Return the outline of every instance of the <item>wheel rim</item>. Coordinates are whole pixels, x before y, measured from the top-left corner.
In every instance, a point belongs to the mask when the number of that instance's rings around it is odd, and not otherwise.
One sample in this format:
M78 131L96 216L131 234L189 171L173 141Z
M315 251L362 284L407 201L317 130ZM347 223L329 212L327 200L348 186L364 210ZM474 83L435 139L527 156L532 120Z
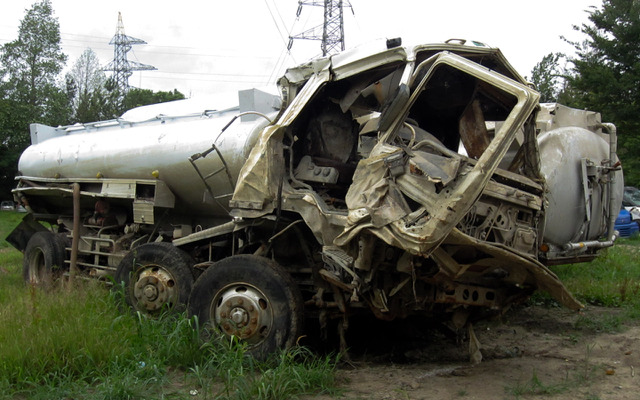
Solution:
M149 311L157 311L165 305L170 307L178 302L178 290L173 275L167 270L157 265L147 265L138 271L136 281L133 287L133 294L138 305L142 309Z
M225 335L238 337L251 345L259 344L267 337L273 326L273 315L272 308L268 299L263 293L254 286L244 283L237 283L223 288L214 298L210 312L210 318Z
M34 249L34 252L31 257L29 265L29 282L32 284L39 284L43 282L45 277L46 269L46 265L44 253L41 248L36 248L38 249Z

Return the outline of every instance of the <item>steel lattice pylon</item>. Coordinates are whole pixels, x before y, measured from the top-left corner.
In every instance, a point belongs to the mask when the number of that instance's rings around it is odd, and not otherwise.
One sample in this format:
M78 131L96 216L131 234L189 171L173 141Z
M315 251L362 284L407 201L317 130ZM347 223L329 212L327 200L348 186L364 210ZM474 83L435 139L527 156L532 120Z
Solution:
M321 47L323 56L330 55L345 49L344 36L343 9L345 7L353 8L348 0L299 0L299 4L296 16L300 16L303 5L318 6L324 7L324 23L294 36L289 37L288 49L290 50L294 39L321 40Z
M123 97L129 88L128 78L132 75L133 71L148 70L157 70L153 66L127 60L127 54L131 49L133 44L147 44L144 40L139 39L128 36L124 33L124 27L120 11L118 14L118 23L116 33L109 43L110 45L114 45L114 59L104 69L104 71L110 71L114 74L112 77L117 88L119 88Z

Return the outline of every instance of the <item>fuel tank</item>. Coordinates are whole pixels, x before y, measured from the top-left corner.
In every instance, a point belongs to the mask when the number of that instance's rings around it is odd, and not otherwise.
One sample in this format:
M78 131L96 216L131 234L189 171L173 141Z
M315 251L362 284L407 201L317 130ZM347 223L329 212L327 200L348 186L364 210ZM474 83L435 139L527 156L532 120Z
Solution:
M623 183L622 170L606 172L600 167L610 164L609 143L599 134L582 127L571 126L553 129L540 135L538 141L540 151L541 171L546 181L548 189L546 196L546 219L544 238L546 242L561 246L567 243L597 239L606 233L608 228L607 222L610 206L617 211L621 206ZM615 179L614 193L609 193L603 181Z
M175 117L169 117L163 114L148 120L131 122L124 119L86 125L48 128L47 139L32 145L25 150L19 161L19 173L26 178L101 178L124 179L161 179L176 197L176 206L195 214L204 212L209 216L228 216L228 201L232 194L240 170L263 127L269 123L267 119L256 115L250 115L249 121L239 118L223 130L240 110L236 107L220 112L203 112ZM213 144L217 149L193 161L203 176L211 175L207 180L212 196L190 160L192 156L211 149ZM271 118L276 115L271 107Z

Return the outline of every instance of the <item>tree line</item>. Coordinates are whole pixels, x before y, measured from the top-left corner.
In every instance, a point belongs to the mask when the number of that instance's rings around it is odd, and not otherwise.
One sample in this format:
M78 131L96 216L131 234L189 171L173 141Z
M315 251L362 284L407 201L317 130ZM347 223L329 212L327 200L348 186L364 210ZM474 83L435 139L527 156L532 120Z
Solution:
M52 126L66 125L117 118L126 110L139 106L184 98L183 94L176 90L166 92L132 88L124 94L105 73L95 53L89 48L78 58L67 73L61 76L68 60L61 47L60 28L50 0L40 0L27 9L18 29L18 38L0 47L0 199L11 199L11 190L14 186L19 156L30 143L30 123L39 123Z
M184 98L177 90L169 92L155 92L144 89L132 89L123 96L112 80L106 77L94 52L89 48L81 55L67 74L60 78L68 57L61 51L59 21L54 17L50 0L41 0L28 9L20 25L17 39L0 47L0 197L7 198L14 183L19 155L30 143L29 124L36 122L54 126L116 118L126 110L136 106ZM603 0L602 6L588 9L588 22L572 27L587 38L579 42L568 41L575 49L575 55L570 56L560 53L549 53L531 71L531 80L539 91L543 102L559 102L568 106L601 112L603 121L615 123L618 129L618 154L622 162L626 185L640 186L640 6L640 0Z
M549 53L532 70L532 81L541 94L541 102L558 102L576 108L601 112L603 122L611 122L616 125L618 134L618 155L622 163L626 185L640 187L640 0L603 0L602 7L592 7L589 11L588 23L573 26L574 30L584 34L585 40L576 42L564 39L574 47L576 55L570 57L561 53Z

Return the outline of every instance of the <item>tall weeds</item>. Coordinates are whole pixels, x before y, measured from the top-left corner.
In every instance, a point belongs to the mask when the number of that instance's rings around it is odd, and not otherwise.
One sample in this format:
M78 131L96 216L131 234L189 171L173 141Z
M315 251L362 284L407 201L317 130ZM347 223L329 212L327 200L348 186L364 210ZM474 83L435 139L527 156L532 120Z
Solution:
M609 307L624 307L635 313L640 313L640 261L640 237L637 236L631 239L620 239L614 247L604 250L596 260L586 263L558 266L553 269L569 290L582 300L590 304Z
M6 212L0 214L0 399L187 399L285 399L304 393L333 392L336 357L318 357L302 347L276 355L267 363L258 363L248 355L244 346L236 340L202 336L198 320L184 315L165 315L152 319L130 312L124 303L122 291L107 289L98 281L80 282L45 291L24 284L22 277L22 255L2 239L22 220L23 214Z
M0 300L0 398L61 398L90 399L185 398L191 392L200 394L199 398L234 399L284 399L303 393L329 392L333 390L335 357L319 358L301 347L283 353L264 363L254 361L239 341L214 337L206 340L201 337L197 319L179 315L163 315L156 320L124 310L119 292L109 291L98 282L81 282L64 289L56 288L46 291L21 284L17 286L0 282L0 292L10 292Z

